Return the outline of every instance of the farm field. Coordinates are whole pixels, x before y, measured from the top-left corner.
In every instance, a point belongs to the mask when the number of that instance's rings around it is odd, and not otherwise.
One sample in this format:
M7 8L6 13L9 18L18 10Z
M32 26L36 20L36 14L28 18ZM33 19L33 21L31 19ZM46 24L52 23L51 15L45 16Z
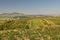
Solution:
M52 17L48 16L48 17L43 16L45 17L39 16L41 17L37 17L33 16L35 17L27 17L21 18L23 17L19 18L0 18L0 40L60 40L60 17Z

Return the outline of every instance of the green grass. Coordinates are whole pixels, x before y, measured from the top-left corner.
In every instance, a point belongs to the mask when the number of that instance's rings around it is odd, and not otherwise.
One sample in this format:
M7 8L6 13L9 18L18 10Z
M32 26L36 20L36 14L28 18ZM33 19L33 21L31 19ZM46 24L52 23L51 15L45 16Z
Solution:
M54 26L56 25L60 25L60 20L59 22L60 18L50 17L31 17L27 18L11 18L13 19L9 18L10 19L6 18L7 19L3 18L1 18L5 20L1 20L1 21L0 24L1 22L0 27L0 40L8 40L6 39L11 40L19 40L17 39L22 40L43 40L41 39L48 40L60 40L60 27L56 27ZM48 25L47 21L45 25L43 18L44 19L48 20L46 21L51 20L51 22L55 23L56 24L54 25Z

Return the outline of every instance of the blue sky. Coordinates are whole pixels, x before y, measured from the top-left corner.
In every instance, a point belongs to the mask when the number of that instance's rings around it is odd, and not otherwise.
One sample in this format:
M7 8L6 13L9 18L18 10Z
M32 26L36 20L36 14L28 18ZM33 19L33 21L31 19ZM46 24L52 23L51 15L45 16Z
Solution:
M28 14L33 15L37 15L41 14L46 15L60 15L60 0L0 0L0 13L7 13L5 12L10 13L15 12L24 13L30 15Z

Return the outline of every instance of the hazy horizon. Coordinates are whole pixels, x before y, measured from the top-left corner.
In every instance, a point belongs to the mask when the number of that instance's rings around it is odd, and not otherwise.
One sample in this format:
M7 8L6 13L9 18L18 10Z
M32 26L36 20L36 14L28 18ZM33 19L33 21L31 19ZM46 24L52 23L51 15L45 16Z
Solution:
M0 13L13 13L11 12L23 13L29 15L60 15L60 0L0 0Z

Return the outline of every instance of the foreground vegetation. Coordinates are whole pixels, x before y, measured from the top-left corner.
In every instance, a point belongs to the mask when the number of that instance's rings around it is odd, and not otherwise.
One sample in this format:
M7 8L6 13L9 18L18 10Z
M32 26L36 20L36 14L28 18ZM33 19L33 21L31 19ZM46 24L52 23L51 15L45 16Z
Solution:
M20 17L22 18L0 18L0 40L60 40L60 17L22 17L24 18Z

